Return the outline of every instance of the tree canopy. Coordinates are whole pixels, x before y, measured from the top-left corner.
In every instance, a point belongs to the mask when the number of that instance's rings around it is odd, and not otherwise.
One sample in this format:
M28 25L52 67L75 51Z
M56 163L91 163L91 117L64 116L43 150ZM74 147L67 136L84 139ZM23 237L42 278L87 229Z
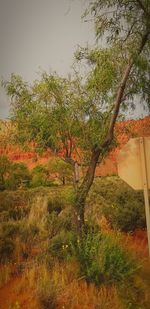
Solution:
M88 161L87 172L77 191L76 206L80 228L84 220L84 210L86 198L92 184L97 163L100 162L112 144L114 139L114 129L117 118L122 110L133 107L137 104L133 99L135 95L139 95L146 102L150 105L150 27L150 4L149 0L96 0L91 2L83 17L86 18L93 18L95 25L97 44L96 48L81 48L75 53L77 61L86 60L90 66L89 72L83 78L76 72L72 78L63 78L55 74L49 74L45 73L41 74L40 79L35 81L30 85L23 81L21 77L12 74L10 80L4 83L7 93L12 98L12 121L15 123L18 141L22 143L29 142L34 140L38 149L49 148L58 151L63 144L65 158L72 160L74 151L79 155L83 153ZM100 45L100 38L103 44Z

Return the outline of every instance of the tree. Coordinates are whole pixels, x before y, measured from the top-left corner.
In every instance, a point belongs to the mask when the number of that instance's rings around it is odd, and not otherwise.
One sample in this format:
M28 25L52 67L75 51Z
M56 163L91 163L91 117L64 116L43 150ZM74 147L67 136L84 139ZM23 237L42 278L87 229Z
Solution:
M117 118L121 110L135 106L133 99L135 95L141 95L149 104L149 88L150 84L149 77L150 66L149 62L150 42L150 4L148 0L96 0L91 3L85 15L92 15L95 23L96 35L98 39L103 38L106 42L105 47L98 47L94 49L82 48L76 52L76 58L80 61L85 58L91 66L88 75L83 79L76 74L73 80L61 78L54 74L49 75L45 73L41 75L41 80L35 82L32 87L24 83L20 77L12 75L11 80L5 84L8 95L10 95L13 101L12 118L17 126L21 142L35 140L37 147L50 147L58 151L62 144L65 150L64 157L72 163L74 150L80 156L78 149L81 149L88 166L85 177L77 189L75 203L79 232L84 224L84 214L86 198L93 182L97 163L100 162L112 146L114 139L114 129Z
M66 183L66 181L73 181L73 169L72 165L71 165L63 160L64 159L59 158L55 158L48 161L47 168L50 174L57 174L58 176L58 177L64 186Z
M104 102L106 100L103 110L107 109L110 113L110 117L108 117L108 124L105 136L98 145L96 143L92 150L91 159L86 175L81 185L78 190L76 201L76 205L79 215L79 229L84 222L84 215L85 201L93 181L97 162L102 160L103 154L107 151L113 140L115 124L121 107L129 107L129 101L136 94L140 94L150 104L148 85L150 85L149 76L150 28L150 2L147 0L121 0L97 0L92 2L88 10L85 15L91 13L94 17L96 33L97 38L105 38L108 47L91 51L82 48L76 55L79 60L85 57L94 65L94 69L90 75L88 85L92 90L103 90L101 98ZM107 102L110 102L111 109L107 108Z

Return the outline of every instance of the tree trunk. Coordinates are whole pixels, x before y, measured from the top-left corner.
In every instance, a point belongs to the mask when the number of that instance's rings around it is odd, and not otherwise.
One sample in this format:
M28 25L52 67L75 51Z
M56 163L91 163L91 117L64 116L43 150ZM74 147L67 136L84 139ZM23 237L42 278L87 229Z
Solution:
M136 59L141 53L143 49L149 38L150 32L149 30L144 33L144 34L141 40L137 54L135 58L131 57L125 69L119 86L116 95L116 99L114 105L113 112L110 119L110 122L107 134L105 139L103 143L94 149L92 152L90 163L83 181L79 188L77 189L75 205L76 209L77 219L77 226L79 234L81 234L82 228L84 224L84 220L85 204L87 196L93 182L97 163L102 161L103 155L108 148L111 143L113 139L114 131L115 124L118 116L120 107L123 97L128 79L132 68ZM100 156L100 161L99 159Z
M93 182L95 173L96 167L100 154L100 149L96 149L98 150L93 151L91 157L90 163L83 181L77 191L75 204L77 216L77 225L78 231L80 234L83 224L84 226L84 219L85 203L87 196Z

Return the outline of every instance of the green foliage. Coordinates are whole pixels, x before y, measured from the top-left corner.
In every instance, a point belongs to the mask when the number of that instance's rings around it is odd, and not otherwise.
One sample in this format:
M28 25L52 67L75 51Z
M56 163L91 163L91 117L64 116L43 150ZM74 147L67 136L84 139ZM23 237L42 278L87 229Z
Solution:
M104 236L101 232L97 232L92 229L82 233L82 237L75 242L72 246L73 252L79 262L80 266L80 272L83 277L89 282L93 282L98 285L102 283L109 284L119 283L124 281L133 274L136 268L134 265L134 261L128 256L120 245L118 241L110 236Z
M20 221L14 222L16 221L9 220L8 222L4 222L1 224L0 235L0 261L4 263L10 261L8 262L13 261L18 262L19 259L28 258L30 254L31 256L31 251L33 246L37 240L39 231L38 227L35 225L29 224L25 221Z
M24 163L13 163L10 170L10 175L6 182L6 185L7 189L16 190L17 188L28 187L30 182L30 175L29 171L27 167Z
M13 222L3 222L5 223L1 224L0 233L0 258L1 262L8 261L10 261L13 256L13 255L15 248L15 242L14 240L19 231L20 227L21 226L17 223L12 221Z
M76 240L76 243L72 244L72 247L73 253L76 257L79 262L80 266L80 268L81 276L90 282L95 282L93 283L99 284L103 282L103 276L101 268L100 270L99 257L99 253L98 255L99 250L101 235L100 233L94 233L89 231L88 233L83 233L82 238Z
M72 249L71 247L73 243L74 243L76 238L76 234L70 231L66 231L61 229L61 230L57 235L52 238L49 244L48 251L52 257L54 257L61 261L64 260L66 260L70 258L72 254Z
M72 182L73 180L73 169L72 165L66 162L62 159L57 157L58 158L56 158L49 160L48 165L47 163L47 168L50 174L54 174L59 176L58 177L62 184L65 184L67 182Z
M6 156L1 156L0 159L0 190L8 189L13 190L15 190L20 187L28 187L30 182L30 175L29 171L27 167L24 163L14 163L9 160Z
M52 185L52 182L50 178L49 177L49 173L45 166L41 165L37 165L34 169L33 167L32 174L32 181L31 179L30 185L31 187L48 186Z
M99 212L99 216L104 215L113 228L118 229L125 232L134 231L135 229L144 228L146 224L145 219L145 214L143 193L135 191L117 177L106 177L104 178L96 179L93 189L90 196L91 203L89 199L89 204L94 204L98 215Z

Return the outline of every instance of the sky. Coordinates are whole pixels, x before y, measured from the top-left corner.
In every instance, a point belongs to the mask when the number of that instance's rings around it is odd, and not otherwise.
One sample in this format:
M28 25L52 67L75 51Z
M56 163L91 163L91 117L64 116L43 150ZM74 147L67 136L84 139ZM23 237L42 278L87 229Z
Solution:
M61 75L66 75L70 72L70 68L73 62L73 55L78 45L84 46L88 43L94 43L94 32L92 23L83 22L81 16L87 6L88 0L0 0L0 78L5 79L9 79L11 73L15 73L20 75L27 81L32 81L38 77L38 72L45 69L47 72L54 71ZM0 118L4 118L8 117L9 107L9 103L3 89L0 87Z
M73 56L78 45L84 46L88 43L90 45L94 44L95 40L94 33L94 27L92 23L83 21L81 17L90 0L0 0L0 79L8 80L11 73L19 74L27 81L32 82L33 80L38 78L38 72L44 70L51 72L55 71L61 75L67 75L71 70L71 66L73 62ZM0 119L6 119L9 115L9 100L1 86L0 88ZM142 117L146 114L141 107L134 111L135 118L139 115Z

